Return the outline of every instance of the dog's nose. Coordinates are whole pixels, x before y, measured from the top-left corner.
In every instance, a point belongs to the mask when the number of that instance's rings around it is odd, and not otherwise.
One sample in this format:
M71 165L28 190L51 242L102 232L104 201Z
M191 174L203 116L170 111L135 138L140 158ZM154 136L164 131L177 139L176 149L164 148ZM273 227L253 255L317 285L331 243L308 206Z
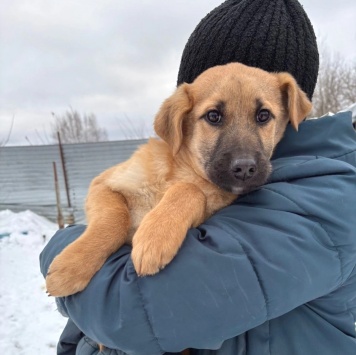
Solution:
M251 178L256 174L257 170L257 168L256 163L254 159L238 159L234 161L233 161L231 165L231 169L236 179L246 180Z

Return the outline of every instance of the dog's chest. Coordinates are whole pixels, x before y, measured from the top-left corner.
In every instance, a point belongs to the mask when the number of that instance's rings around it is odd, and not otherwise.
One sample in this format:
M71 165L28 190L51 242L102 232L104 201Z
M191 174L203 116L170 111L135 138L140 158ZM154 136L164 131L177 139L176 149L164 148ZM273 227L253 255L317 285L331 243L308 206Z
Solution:
M142 186L133 193L130 193L129 196L126 196L130 213L131 222L131 226L130 230L128 234L128 242L131 242L133 236L145 215L151 211L158 203L161 199L162 195L157 187L153 186Z

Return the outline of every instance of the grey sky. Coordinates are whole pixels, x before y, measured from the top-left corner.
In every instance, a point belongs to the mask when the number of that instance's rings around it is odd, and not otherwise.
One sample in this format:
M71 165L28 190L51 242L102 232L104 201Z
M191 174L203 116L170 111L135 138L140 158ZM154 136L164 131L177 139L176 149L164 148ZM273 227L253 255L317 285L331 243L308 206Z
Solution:
M110 139L122 139L126 135L119 130L122 125L137 124L137 132L143 129L150 131L154 115L163 100L174 91L181 53L189 36L202 17L219 4L222 0L135 0L126 1L102 0L61 0L0 0L1 5L0 22L0 142L6 138L14 115L14 126L8 145L40 144L48 141L53 112L58 115L63 114L70 106L82 113L95 113L100 125L108 130ZM356 60L356 0L300 0L314 25L317 36L324 38L329 47L351 60Z

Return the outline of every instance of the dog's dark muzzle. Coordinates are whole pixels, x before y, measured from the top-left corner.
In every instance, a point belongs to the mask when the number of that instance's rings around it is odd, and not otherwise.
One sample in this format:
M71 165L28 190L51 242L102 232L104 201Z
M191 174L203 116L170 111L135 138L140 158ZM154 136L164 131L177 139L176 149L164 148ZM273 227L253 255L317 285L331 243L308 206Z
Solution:
M207 174L212 182L224 190L238 194L246 193L257 188L265 183L270 173L271 169L270 162L259 153L239 156L235 154L225 153L212 160L207 168Z

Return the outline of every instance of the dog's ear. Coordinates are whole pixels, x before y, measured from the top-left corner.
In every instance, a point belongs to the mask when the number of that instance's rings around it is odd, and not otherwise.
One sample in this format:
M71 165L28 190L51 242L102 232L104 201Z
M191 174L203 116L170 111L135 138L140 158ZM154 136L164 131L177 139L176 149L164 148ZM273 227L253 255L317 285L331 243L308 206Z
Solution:
M280 89L282 93L283 101L288 113L290 122L296 131L298 131L298 126L306 117L310 112L312 108L312 105L306 94L301 90L293 76L288 73L278 73L277 75L280 85Z
M165 100L155 118L154 127L156 133L161 138L171 147L174 155L175 155L179 152L183 139L183 121L192 107L192 103L189 94L189 84L184 83L178 87L172 96Z

